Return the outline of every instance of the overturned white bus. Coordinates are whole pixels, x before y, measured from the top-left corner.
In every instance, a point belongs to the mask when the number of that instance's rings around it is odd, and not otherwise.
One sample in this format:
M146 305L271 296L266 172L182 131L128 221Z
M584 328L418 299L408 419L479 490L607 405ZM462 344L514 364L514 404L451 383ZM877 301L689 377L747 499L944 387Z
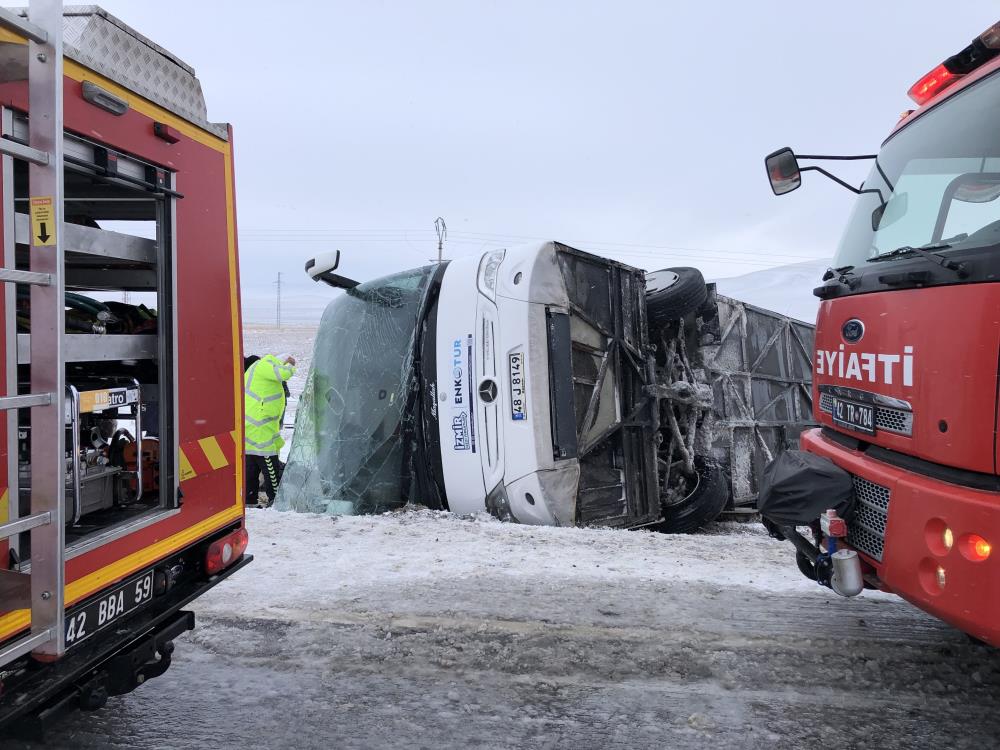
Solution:
M333 514L381 512L412 503L464 514L486 511L502 519L535 524L657 528L674 532L692 531L718 516L726 506L738 511L755 503L757 474L774 454L796 444L799 431L811 421L810 376L811 326L719 296L695 268L677 268L649 273L553 241L425 266L360 284L337 274L340 253L317 257L306 265L310 276L344 290L329 304L318 331L312 369L299 407L292 447L276 507Z

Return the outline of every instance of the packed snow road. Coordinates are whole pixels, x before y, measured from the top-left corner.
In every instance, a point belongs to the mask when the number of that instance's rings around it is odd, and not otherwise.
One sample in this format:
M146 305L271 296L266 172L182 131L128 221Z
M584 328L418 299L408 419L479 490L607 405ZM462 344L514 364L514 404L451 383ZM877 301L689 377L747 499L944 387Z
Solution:
M179 641L174 665L166 674L94 714L73 716L52 733L46 748L363 748L524 747L621 748L992 747L1000 733L1000 657L891 596L868 594L848 602L812 585L796 572L789 547L775 542L754 527L720 526L712 536L668 537L650 533L520 527L486 519L466 520L427 511L340 519L256 511L249 518L255 563L197 603L200 627Z

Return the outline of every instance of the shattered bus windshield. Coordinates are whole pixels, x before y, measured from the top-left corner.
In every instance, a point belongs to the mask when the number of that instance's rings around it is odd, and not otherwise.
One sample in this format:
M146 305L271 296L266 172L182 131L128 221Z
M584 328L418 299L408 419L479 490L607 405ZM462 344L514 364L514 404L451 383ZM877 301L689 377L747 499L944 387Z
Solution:
M414 348L420 315L434 267L430 266L385 277L360 285L337 297L328 305L317 332L312 365L297 413L294 442L276 502L279 509L335 514L378 513L404 504L411 490L404 437L414 417L408 397L415 379Z

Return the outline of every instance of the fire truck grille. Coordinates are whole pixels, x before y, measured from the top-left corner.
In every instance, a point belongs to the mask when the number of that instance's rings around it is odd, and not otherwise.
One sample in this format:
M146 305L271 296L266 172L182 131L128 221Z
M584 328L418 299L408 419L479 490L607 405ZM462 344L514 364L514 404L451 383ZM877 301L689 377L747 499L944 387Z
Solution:
M910 436L912 432L913 413L906 411L882 407L875 408L875 428Z
M880 430L908 436L912 435L913 413L908 411L878 406L875 409L875 427ZM833 409L834 395L823 392L820 396L819 406L820 410L826 413L832 413Z
M849 525L847 540L850 545L874 559L882 561L884 546L884 539L890 503L890 489L858 476L854 476L853 480L857 504L854 517Z

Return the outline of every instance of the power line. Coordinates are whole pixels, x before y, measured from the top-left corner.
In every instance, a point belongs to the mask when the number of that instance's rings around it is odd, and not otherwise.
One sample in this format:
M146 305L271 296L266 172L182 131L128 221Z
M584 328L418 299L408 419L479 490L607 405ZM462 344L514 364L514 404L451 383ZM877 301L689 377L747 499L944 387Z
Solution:
M750 255L722 255L707 251L651 250L628 249L627 247L605 247L595 246L588 243L574 243L583 249L596 254L604 254L653 259L660 259L666 262L677 259L743 265L764 268L770 268L782 264L766 260L758 259ZM492 247L502 247L505 243L471 240L451 239L452 244L461 245L467 248L465 254ZM787 263L802 262L821 259L813 256L782 256L769 253L768 258L778 259ZM357 242L374 242L402 246L419 254L419 250L413 247L408 241L398 240L357 240Z
M277 294L276 307L276 326L280 331L281 327L281 272L278 271L276 285Z
M249 230L240 234L240 240L246 242L287 241L289 234L294 234L297 242L322 242L339 239L355 242L374 242L397 243L409 241L409 234L428 234L431 230L406 230ZM671 245L573 239L575 243L591 247L614 248L635 248L643 250L695 254L708 257L715 256L721 260L727 258L743 261L749 253L744 251ZM549 241L550 237L462 231L451 231L451 241L471 245L483 242L505 243L512 240L531 241ZM814 256L768 252L768 257L792 260L812 260Z

